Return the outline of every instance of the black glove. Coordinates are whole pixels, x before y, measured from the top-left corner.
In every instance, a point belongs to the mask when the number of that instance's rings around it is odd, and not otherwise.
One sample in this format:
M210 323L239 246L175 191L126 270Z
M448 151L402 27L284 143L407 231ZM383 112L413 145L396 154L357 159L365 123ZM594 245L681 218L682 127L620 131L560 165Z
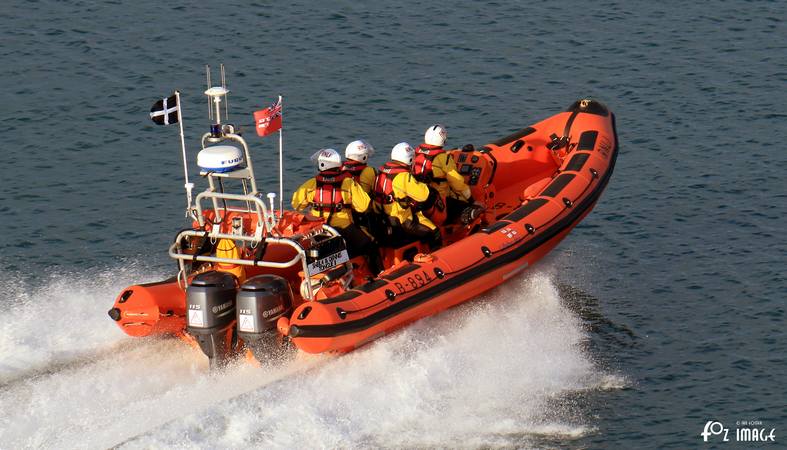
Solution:
M463 225L468 225L475 221L483 212L485 208L478 204L474 204L464 209L461 215L461 221Z

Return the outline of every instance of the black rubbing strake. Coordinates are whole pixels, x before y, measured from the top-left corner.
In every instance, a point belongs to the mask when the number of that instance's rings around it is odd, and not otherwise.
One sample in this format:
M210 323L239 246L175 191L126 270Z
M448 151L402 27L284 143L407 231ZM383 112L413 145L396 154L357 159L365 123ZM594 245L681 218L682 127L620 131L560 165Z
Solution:
M575 174L561 174L550 183L549 186L539 195L550 197L554 197L561 192L563 188L569 184L575 177Z
M526 136L536 131L533 127L527 127L509 135L492 142L490 143L497 146L503 146L509 143Z
M598 134L598 131L592 130L594 131L587 131L583 132L580 136L577 151L588 150L592 150L594 149Z
M564 171L580 171L586 162L589 158L590 154L588 153L576 153L565 167Z
M420 266L416 264L409 264L398 269L390 273L383 276L383 278L390 281L400 277L404 275L414 271L420 268Z
M515 210L511 213L505 216L503 220L507 220L513 222L519 221L534 211L548 202L548 200L544 199L534 199L530 200L522 206Z
M369 293L378 289L388 284L385 280L378 279L354 288L364 292Z
M343 293L337 296L329 298L325 300L321 300L320 302L326 304L338 303L343 301L350 300L361 295L359 291L351 290Z
M512 222L505 220L501 220L487 227L482 229L483 233L490 234L510 224Z

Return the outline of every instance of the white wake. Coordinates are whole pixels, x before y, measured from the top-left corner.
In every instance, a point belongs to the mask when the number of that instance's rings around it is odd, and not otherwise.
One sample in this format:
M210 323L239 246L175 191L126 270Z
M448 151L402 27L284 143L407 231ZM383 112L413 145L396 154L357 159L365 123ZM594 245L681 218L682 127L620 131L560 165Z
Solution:
M354 353L330 360L316 370L298 374L284 382L251 392L180 419L127 443L129 448L182 446L198 448L294 447L485 447L501 445L526 445L533 438L549 436L561 439L577 438L592 430L578 409L562 399L564 395L602 387L609 378L598 372L583 350L587 338L577 317L564 308L547 274L538 273L512 283L468 305L421 322Z
M0 279L0 303L4 310L4 323L0 330L0 386L20 377L24 377L62 365L67 365L109 349L124 339L124 334L108 317L107 312L122 289L130 284L161 279L164 275L146 273L136 265L91 273L69 274L58 274L30 279L22 278L21 274L4 274Z
M129 448L345 447L350 446L429 447L523 446L537 438L574 439L592 431L591 423L569 397L586 390L604 388L610 378L595 367L584 348L588 338L579 319L563 305L547 273L534 272L470 303L420 322L353 353L339 357L313 357L306 354L284 365L256 368L243 364L219 374L207 375L207 362L200 352L174 340L141 340L125 338L105 314L116 294L143 273L127 273L120 277L83 277L82 284L55 278L29 294L17 291L10 312L16 325L0 334L5 384L0 386L0 448L103 448L119 445Z

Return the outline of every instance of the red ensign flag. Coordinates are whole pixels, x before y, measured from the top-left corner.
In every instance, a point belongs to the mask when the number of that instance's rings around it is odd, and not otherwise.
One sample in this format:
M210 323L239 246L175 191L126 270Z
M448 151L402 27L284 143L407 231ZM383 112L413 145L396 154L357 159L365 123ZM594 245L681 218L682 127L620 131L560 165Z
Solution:
M277 103L266 108L255 112L253 114L255 122L255 128L259 136L263 137L282 128L282 113L281 96L277 102Z

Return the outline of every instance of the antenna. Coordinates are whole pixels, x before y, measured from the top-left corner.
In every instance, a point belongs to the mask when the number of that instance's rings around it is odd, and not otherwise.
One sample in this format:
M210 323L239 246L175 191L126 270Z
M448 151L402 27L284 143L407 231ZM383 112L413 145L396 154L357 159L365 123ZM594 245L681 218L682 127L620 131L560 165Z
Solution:
M210 67L211 66L207 65L205 66L206 70L206 89L210 89L211 87L211 72ZM213 120L213 108L211 103L211 99L212 98L208 97L208 112L209 120Z
M226 102L227 95L229 92L226 88L223 63L220 67L220 71L222 86L211 86L211 73L210 66L206 66L206 75L208 83L208 87L204 94L208 96L210 109L209 118L215 121L211 128L211 132L214 138L219 138L223 133L221 125L222 120L220 104L222 99Z
M220 65L221 87L225 89L226 93L224 97L225 103L225 120L229 122L228 109L229 105L228 96L229 90L227 89L225 75L225 68L222 62Z

